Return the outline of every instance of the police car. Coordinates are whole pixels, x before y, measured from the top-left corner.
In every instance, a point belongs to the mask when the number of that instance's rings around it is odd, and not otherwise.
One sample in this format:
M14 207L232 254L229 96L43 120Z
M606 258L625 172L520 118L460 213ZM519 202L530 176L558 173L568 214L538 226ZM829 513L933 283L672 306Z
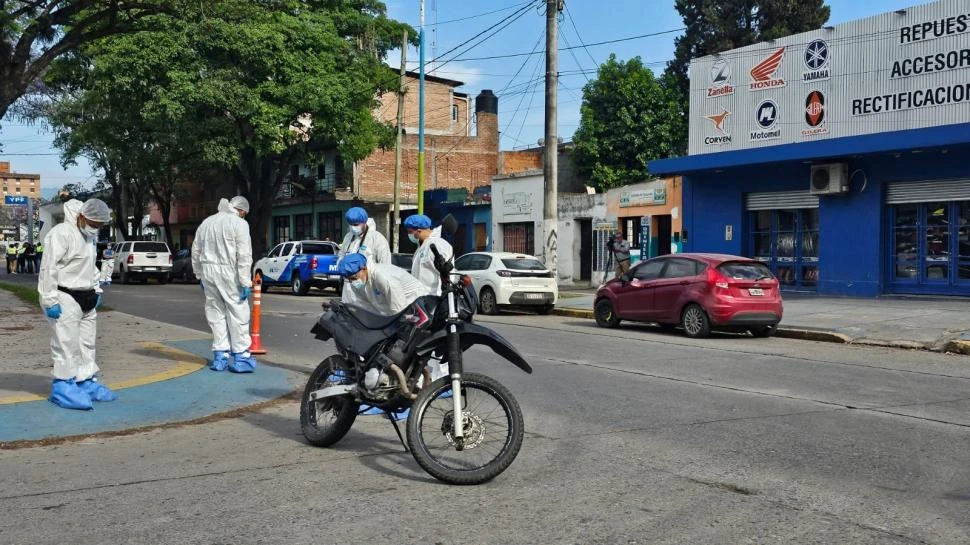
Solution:
M329 287L335 289L338 294L342 292L343 281L336 271L338 245L328 241L305 240L284 242L274 247L267 255L255 262L253 269L254 274L260 274L262 281L262 289L265 293L271 286L288 286L295 295L306 295L311 287L323 289Z

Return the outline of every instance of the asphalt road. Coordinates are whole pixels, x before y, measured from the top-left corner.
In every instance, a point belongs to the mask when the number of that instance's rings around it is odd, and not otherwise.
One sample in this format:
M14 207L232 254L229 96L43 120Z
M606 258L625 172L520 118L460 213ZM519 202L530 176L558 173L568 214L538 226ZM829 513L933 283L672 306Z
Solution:
M480 318L516 344L536 369L528 376L484 349L468 352L467 367L494 376L512 389L525 412L527 436L518 460L494 481L477 487L451 487L431 479L401 448L389 423L374 417L362 419L333 450L308 447L300 434L297 404L290 401L236 418L53 446L0 451L0 543L335 543L355 543L852 544L970 544L970 366L966 357L777 339L753 339L727 335L699 341L636 326L606 331L579 319L516 315ZM312 339L307 332L319 313L322 295L298 298L281 292L264 296L264 339L270 361L309 371L332 348ZM205 330L198 286L113 285L105 303L118 310Z

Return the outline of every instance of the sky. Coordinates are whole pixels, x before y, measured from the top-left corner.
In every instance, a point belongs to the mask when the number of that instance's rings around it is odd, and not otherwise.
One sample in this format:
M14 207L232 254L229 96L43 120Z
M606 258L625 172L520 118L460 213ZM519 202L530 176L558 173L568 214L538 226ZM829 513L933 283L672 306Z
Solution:
M531 3L524 0L496 0L492 2L441 0L425 0L426 70L435 75L464 82L458 90L475 97L482 89L491 89L499 98L499 118L502 151L534 146L544 133L544 11L532 7L518 17L517 11ZM579 125L582 88L595 74L596 68L614 52L621 61L639 56L645 65L660 73L673 55L674 41L683 25L672 0L565 0L565 11L559 20L559 48L572 48L559 54L558 135L568 141ZM27 126L16 120L4 119L0 123L0 161L9 161L14 172L41 174L42 196L49 197L64 184L75 183L90 187L98 177L83 160L65 170L61 166L58 151L51 146L52 137L43 126ZM832 12L828 24L833 25L923 3L919 0L827 0ZM420 0L385 0L390 17L418 27ZM459 49L454 48L510 16L509 23L492 36L490 31ZM408 51L409 69L418 70L418 53L416 47ZM389 53L388 63L396 68L400 62L400 51ZM439 56L444 65L428 64ZM482 58L508 55L518 56L494 59ZM650 34L655 36L627 39ZM615 43L591 45L611 41Z

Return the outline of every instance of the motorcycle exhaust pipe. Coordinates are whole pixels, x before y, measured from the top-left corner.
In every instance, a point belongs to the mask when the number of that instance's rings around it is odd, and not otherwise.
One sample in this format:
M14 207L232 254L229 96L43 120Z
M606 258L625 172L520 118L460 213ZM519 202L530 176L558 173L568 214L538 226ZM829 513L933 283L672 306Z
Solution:
M418 393L412 393L407 386L407 379L402 369L397 365L392 363L388 368L394 373L398 380L399 384L399 389L402 395L411 400L416 399ZM426 365L423 371L423 385L426 386L431 383L431 377Z

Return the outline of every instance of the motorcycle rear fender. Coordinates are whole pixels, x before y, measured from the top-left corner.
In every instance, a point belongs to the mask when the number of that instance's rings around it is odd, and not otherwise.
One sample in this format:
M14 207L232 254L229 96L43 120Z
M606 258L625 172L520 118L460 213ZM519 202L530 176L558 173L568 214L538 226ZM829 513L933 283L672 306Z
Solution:
M509 361L527 373L532 374L532 368L512 344L499 334L485 327L470 323L463 323L458 326L461 343L461 351L465 351L472 346L480 344L488 346L496 353ZM444 354L447 341L447 330L441 329L426 339L417 347L416 354L424 355L434 351Z

